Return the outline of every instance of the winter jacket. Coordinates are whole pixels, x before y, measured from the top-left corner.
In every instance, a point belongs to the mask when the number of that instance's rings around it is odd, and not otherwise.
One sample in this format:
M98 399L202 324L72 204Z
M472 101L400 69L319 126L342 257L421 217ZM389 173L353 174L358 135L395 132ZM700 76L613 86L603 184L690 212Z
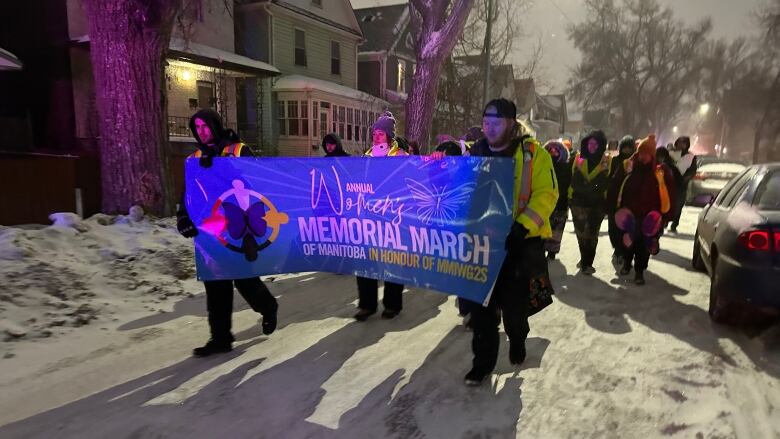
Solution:
M556 205L559 196L558 185L551 157L547 151L533 138L529 138L521 145L521 139L516 139L503 151L495 152L490 149L486 139L482 139L475 144L471 151L471 156L515 158L514 206L513 210L515 221L527 229L526 239L536 237L549 238L553 235L549 219ZM526 170L530 171L530 175L526 174Z
M572 172L571 185L569 189L570 206L604 209L606 202L606 193L609 187L610 166L609 157L605 154L607 143L606 137L602 131L594 131L583 138L581 142L581 150L575 157L572 164ZM590 138L595 138L598 143L598 148L595 154L590 154L587 145Z
M343 148L342 140L337 134L333 133L329 133L322 139L321 147L326 157L346 157L350 156ZM334 151L330 153L327 151L326 146L328 143L337 145Z
M641 163L636 155L624 162L611 182L608 199L613 202L616 209L628 208L639 221L652 211L657 211L661 213L665 222L669 221L674 216L677 191L672 171L667 165L658 163L654 160L648 164ZM668 200L668 210L663 212L662 193L659 178L663 180Z
M224 128L219 114L210 109L205 109L199 111L191 117L189 125L191 132L198 143L196 151L187 158L200 158L202 166L211 166L211 160L215 157L250 157L255 155L251 149L243 144L235 133L231 130ZM211 145L204 144L199 137L195 125L195 119L198 118L206 122L215 138L215 143ZM178 222L184 219L189 219L189 215L186 209L185 197L186 195L183 187L181 194L176 214Z
M406 156L408 155L398 144L394 138L389 144L389 149L387 157L402 156ZM367 157L372 157L372 148L369 148L364 155Z
M553 161L553 166L555 171L559 194L558 200L555 209L558 212L567 210L569 206L569 200L567 196L571 182L572 172L570 161L570 154L567 148L561 142L550 141L544 146L549 152L551 148L555 148L558 152L558 159Z

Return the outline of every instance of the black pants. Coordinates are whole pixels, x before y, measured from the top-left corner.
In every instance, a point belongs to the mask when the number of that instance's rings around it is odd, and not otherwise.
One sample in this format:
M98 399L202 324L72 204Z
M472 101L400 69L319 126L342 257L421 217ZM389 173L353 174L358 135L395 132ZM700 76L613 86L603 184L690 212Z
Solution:
M612 247L616 255L621 256L621 257L625 255L623 241L623 236L624 232L618 228L615 219L614 212L608 214L608 229L610 241Z
M627 249L623 246L625 259L624 266L629 266L633 260L635 272L641 272L647 269L649 261L650 255L647 245L647 239L651 239L646 237L639 230L634 233L633 240L634 241L632 247Z
M599 207L595 208L575 206L572 206L571 209L573 221L581 256L580 260L582 267L592 267L595 258L598 241L599 233L604 216L604 210Z
M487 374L492 372L496 366L499 349L499 323L503 317L504 329L511 343L524 343L530 330L528 320L528 312L530 297L530 278L519 257L520 251L510 250L501 268L488 305L484 307L480 304L473 302L468 302L471 307L471 324L473 328L472 349L474 355L473 362L473 368ZM543 241L539 238L530 238L525 241L526 245L532 246L532 251L538 251L543 259Z
M232 323L233 297L233 290L234 286L253 310L265 316L276 311L278 307L276 300L259 277L245 279L208 281L204 281L207 299L208 318L212 339L219 342L230 342L235 341L231 332Z
M685 184L678 190L676 204L673 208L674 208L674 215L671 222L672 227L676 229L679 223L683 209L685 205L689 185Z
M358 307L372 312L377 310L378 306L378 280L360 277L357 277L357 282L359 297L359 302ZM383 304L385 309L400 312L402 309L402 294L404 289L403 285L390 282L385 282Z

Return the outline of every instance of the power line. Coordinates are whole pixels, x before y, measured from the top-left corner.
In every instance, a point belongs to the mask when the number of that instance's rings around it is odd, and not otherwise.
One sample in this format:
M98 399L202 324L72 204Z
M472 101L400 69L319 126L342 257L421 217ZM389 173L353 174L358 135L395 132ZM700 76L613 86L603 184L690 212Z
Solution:
M570 25L574 26L575 24L569 17L558 5L554 0L549 0L549 1L564 17L569 23Z

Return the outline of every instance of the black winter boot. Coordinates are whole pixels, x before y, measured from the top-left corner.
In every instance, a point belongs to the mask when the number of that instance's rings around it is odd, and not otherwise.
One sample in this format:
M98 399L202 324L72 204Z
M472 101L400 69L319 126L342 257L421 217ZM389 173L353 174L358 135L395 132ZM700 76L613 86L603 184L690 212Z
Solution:
M231 352L232 348L232 342L222 342L211 339L204 346L193 349L193 355L196 357L206 357L214 354Z
M638 285L645 285L645 281L642 270L637 270L635 276L635 283Z
M279 304L275 304L273 311L268 314L263 316L262 327L263 334L268 335L272 334L276 329L277 325L278 305Z
M514 342L510 341L509 354L510 363L514 365L519 365L523 363L526 357L526 349L524 341L520 342Z

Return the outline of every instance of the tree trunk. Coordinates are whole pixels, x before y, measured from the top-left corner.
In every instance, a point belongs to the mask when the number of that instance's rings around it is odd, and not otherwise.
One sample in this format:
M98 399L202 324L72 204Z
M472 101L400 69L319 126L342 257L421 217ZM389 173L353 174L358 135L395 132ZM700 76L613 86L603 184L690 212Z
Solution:
M429 60L417 65L411 92L406 103L407 126L406 133L409 139L417 141L424 150L430 145L430 127L434 112L439 78L442 66L440 62Z
M107 213L125 213L134 203L143 206L153 213L167 215L172 212L171 181L168 170L166 117L167 111L164 90L164 59L170 39L175 14L181 4L181 0L118 0L114 1L84 0L83 6L89 20L90 50L94 74L99 120L102 185L102 210Z
M753 164L759 163L759 148L763 134L764 127L768 121L773 104L776 104L775 100L777 95L780 90L780 69L779 69L768 92L765 96L768 98L761 117L757 124L754 137L753 154Z

